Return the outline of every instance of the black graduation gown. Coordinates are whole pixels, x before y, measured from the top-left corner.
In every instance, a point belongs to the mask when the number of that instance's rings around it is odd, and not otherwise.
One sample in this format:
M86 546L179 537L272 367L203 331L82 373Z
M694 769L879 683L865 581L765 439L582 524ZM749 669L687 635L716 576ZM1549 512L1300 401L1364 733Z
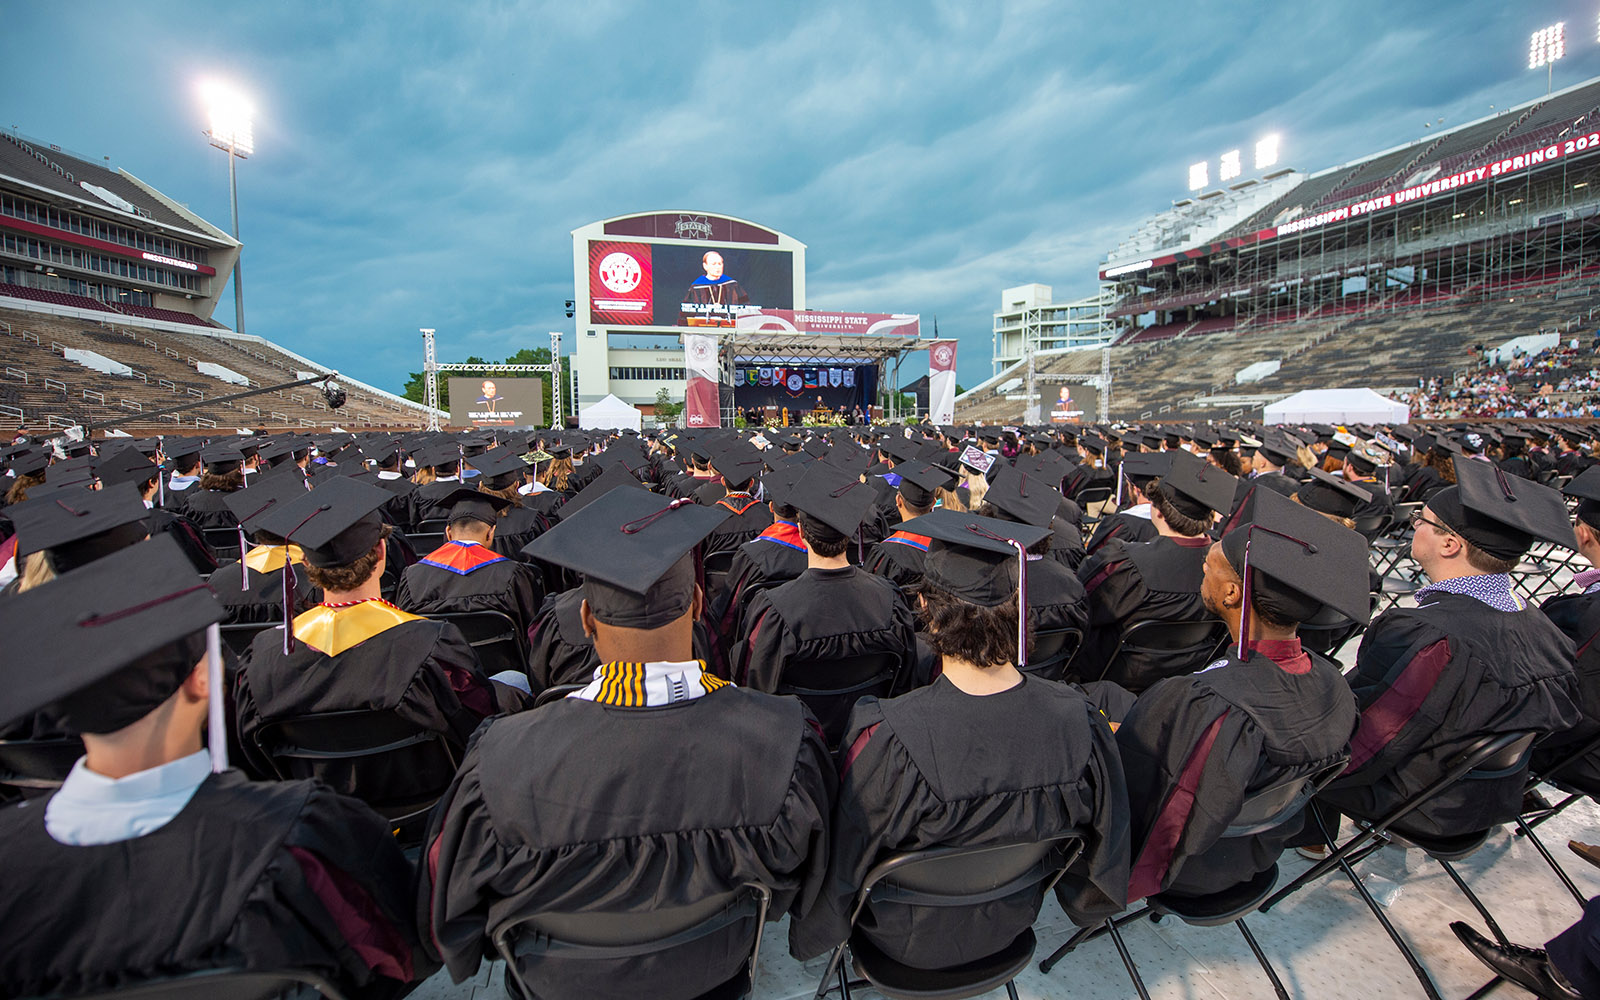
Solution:
M1135 623L1146 620L1196 621L1212 617L1199 596L1209 539L1159 536L1149 542L1128 544L1112 539L1078 569L1078 577L1084 583L1088 605L1088 625L1084 641L1073 663L1073 673L1084 680L1099 680L1113 658L1122 634ZM1192 672L1206 664L1201 657L1185 663L1170 657L1135 656L1124 656L1114 672L1103 677L1138 693L1161 678Z
M1575 476L1591 465L1595 463L1595 459L1588 457L1577 451L1561 452L1555 459L1555 467L1558 474L1565 476Z
M221 528L232 529L238 527L238 520L233 513L226 505L225 500L230 494L225 492L212 490L201 490L196 486L187 491L188 496L181 512L186 518L202 531Z
M760 502L747 494L733 493L712 501L712 506L729 511L730 515L702 542L702 551L707 554L722 551L732 551L755 538L775 522L768 504Z
M1371 496L1370 500L1356 502L1353 518L1358 520L1363 518L1381 515L1393 516L1393 501L1385 485L1373 477L1352 480L1352 484L1368 492ZM1370 531L1367 535L1369 542L1374 536Z
M410 510L408 520L408 527L415 528L425 520L439 520L448 519L450 512L450 506L444 503L445 498L458 489L464 488L460 478L452 478L448 480L437 480L417 487L409 495ZM469 484L467 488L475 488Z
M187 499L193 496L198 489L197 479L180 488L176 488L172 485L170 475L163 488L157 492L158 505L168 510L181 513L187 504Z
M1027 581L1030 636L1037 631L1070 628L1084 630L1088 619L1086 596L1083 585L1069 569L1046 558L1029 558Z
M827 881L815 908L792 927L791 950L801 961L823 953L846 938L856 895L868 871L890 854L938 847L1028 843L1073 833L1083 838L1083 853L1056 888L1063 906L1075 921L1086 926L1123 909L1129 864L1127 799L1112 734L1101 713L1074 688L1031 676L1005 692L973 697L942 677L930 685L893 699L862 698L851 715L838 804L834 810ZM991 956L1033 924L1043 900L1043 882L1018 894L974 908L948 909L887 904L863 912L858 929L895 960L920 968L943 968Z
M734 651L733 670L740 683L762 691L776 691L781 681L804 687L825 686L792 670L790 664L828 662L863 654L892 653L899 657L901 682L910 674L915 660L914 615L895 584L851 565L841 569L808 569L794 580L756 595L751 602L740 641ZM843 735L849 708L836 701L840 710L821 720L825 731L835 738Z
M308 781L251 782L235 770L207 777L177 816L154 832L108 845L71 846L57 843L45 829L43 802L0 810L0 838L7 846L0 868L0 925L6 928L6 946L0 950L0 993L9 996L72 994L114 989L135 980L229 967L266 971L299 968L323 974L349 997L394 997L438 967L420 946L409 891L414 873L383 819L361 804Z
M807 569L808 555L794 522L777 520L754 539L740 546L733 558L721 592L710 596L710 628L726 649L741 632L744 615L751 598L758 592L795 579ZM726 673L728 664L718 663L719 673Z
M727 493L720 479L715 478L702 481L690 494L694 502L702 506L709 506L717 502Z
M589 681L600 662L591 640L584 632L580 615L583 594L581 588L547 596L527 633L530 651L527 671L531 689L536 694L550 687Z
M279 546L256 546L246 554L247 579L243 573L237 560L225 563L208 576L208 582L225 609L224 623L271 623L284 621L283 594L283 548ZM298 615L322 600L322 591L311 582L302 563L295 570L295 591L290 616Z
M1058 516L1053 518L1051 523L1052 535L1047 557L1063 566L1070 572L1074 572L1086 557L1087 552L1081 529L1076 525Z
M1430 466L1417 465L1407 475L1400 493L1401 502L1411 503L1416 502L1424 502L1433 494L1449 485L1438 470Z
M309 634L308 624L335 622L318 640L332 632L333 656L299 640L292 653L284 654L282 632L271 628L256 637L242 665L234 693L241 742L247 764L259 775L273 775L276 771L256 744L255 735L265 722L320 713L363 709L391 711L424 729L442 734L458 754L481 721L492 714L516 711L525 704L522 692L493 682L483 674L473 650L455 625L417 618L379 601L342 609L314 608L295 619L296 634ZM356 781L335 790L376 801L390 789L384 788L369 788ZM371 633L348 647L339 643Z
M1573 643L1575 648L1575 664L1579 686L1578 693L1582 720L1572 729L1541 742L1534 752L1534 770L1539 773L1568 756L1582 744L1600 735L1600 646L1595 642L1600 636L1600 594L1584 594L1580 592L1555 596L1545 601L1541 610ZM1590 787L1600 787L1600 755L1591 754L1561 774Z
M386 490L393 494L393 498L381 508L380 514L386 523L402 527L410 526L412 494L417 490L416 485L402 475L398 478L384 478L379 474L375 473L369 476L362 476L362 481Z
M1092 555L1099 551L1104 544L1113 539L1119 539L1125 543L1137 543L1151 540L1159 535L1150 517L1131 514L1125 511L1119 511L1105 516L1101 519L1087 544L1087 554Z
M868 551L863 566L867 571L890 580L905 591L919 584L923 577L925 559L930 541L929 537L900 530L896 530Z
M419 615L489 610L502 612L510 616L520 630L526 630L538 614L544 596L540 572L532 566L507 557L481 545L448 542L405 569L401 577L394 603L406 611Z
M522 554L522 549L549 528L549 520L532 509L519 505L507 509L496 519L495 537L490 547L493 551L510 559L532 563L531 557Z
M1351 815L1368 818L1383 815L1436 778L1447 761L1479 736L1524 731L1548 733L1570 729L1581 720L1573 644L1537 607L1503 613L1470 596L1435 591L1423 596L1428 603L1416 609L1393 609L1378 617L1364 634L1354 670L1347 676L1363 715L1353 741L1351 767L1318 797ZM1460 782L1401 820L1395 829L1426 835L1461 835L1510 821L1518 814L1527 773L1526 765L1503 777Z
M1535 479L1535 467L1528 457L1520 455L1500 460L1496 464L1505 473L1529 480Z
M827 857L827 829L836 778L815 724L799 701L725 685L701 697L658 708L623 708L570 698L488 724L475 736L452 787L431 816L418 898L418 920L458 983L477 972L483 957L495 955L489 936L505 921L527 914L581 910L640 911L687 904L755 880L772 888L771 919L808 912L821 888ZM520 961L520 972L541 998L582 996L594 1000L689 1000L732 978L747 960L751 924L746 921L672 950L625 959L568 962L532 957Z
M216 568L217 562L195 524L186 517L156 505L151 509L145 520L147 531L152 537L164 533L172 536L197 573L207 574Z
M1309 776L1335 763L1345 753L1357 720L1355 698L1332 662L1307 654L1285 660L1289 670L1256 648L1242 661L1232 649L1201 673L1159 681L1139 696L1117 729L1116 740L1125 770L1132 817L1133 864L1128 893L1129 903L1161 891L1196 896L1222 891L1269 869L1304 823L1302 814L1273 829L1247 836L1222 838L1248 795L1297 776Z

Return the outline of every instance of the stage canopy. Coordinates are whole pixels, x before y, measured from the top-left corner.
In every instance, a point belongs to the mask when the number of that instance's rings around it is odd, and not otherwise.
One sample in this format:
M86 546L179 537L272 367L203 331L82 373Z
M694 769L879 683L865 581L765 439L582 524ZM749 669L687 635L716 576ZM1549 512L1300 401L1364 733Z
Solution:
M1263 424L1300 423L1383 423L1392 424L1409 422L1409 411L1406 404L1387 398L1368 388L1306 390L1264 407Z
M639 432L643 430L643 423L641 411L612 394L608 395L590 406L581 410L579 415L580 429L587 430L615 430L632 429Z

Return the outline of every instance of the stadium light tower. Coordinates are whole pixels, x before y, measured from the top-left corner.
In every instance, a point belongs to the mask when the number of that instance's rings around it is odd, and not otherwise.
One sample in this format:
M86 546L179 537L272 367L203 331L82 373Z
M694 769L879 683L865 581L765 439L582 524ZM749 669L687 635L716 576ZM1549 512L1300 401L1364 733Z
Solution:
M1271 134L1257 141L1255 146L1254 167L1257 170L1265 169L1276 164L1279 158L1280 136L1276 134Z
M201 84L201 94L206 103L209 126L205 131L211 145L227 152L228 157L232 235L239 242L239 227L235 159L244 159L253 154L253 107L247 98L230 86L213 80ZM233 275L236 310L236 332L245 333L242 286L242 250L236 258Z
M1533 32L1530 38L1529 61L1529 69L1535 69L1542 65L1547 67L1547 94L1553 90L1553 64L1565 55L1565 26L1563 21L1552 25Z

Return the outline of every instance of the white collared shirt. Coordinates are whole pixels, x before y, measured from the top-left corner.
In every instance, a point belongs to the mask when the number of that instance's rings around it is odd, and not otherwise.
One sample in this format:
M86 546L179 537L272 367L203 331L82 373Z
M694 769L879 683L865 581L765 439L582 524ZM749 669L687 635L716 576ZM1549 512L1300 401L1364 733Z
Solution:
M54 841L70 846L91 846L118 842L149 834L165 826L185 807L211 771L209 752L204 750L115 780L87 769L85 757L78 760L59 790L49 799L45 809L45 828Z
M384 471L380 470L377 474L377 478L381 480L397 480L402 478L402 473L391 471Z
M1151 513L1152 505L1148 502L1135 505L1123 511L1124 514L1149 520L1151 519Z

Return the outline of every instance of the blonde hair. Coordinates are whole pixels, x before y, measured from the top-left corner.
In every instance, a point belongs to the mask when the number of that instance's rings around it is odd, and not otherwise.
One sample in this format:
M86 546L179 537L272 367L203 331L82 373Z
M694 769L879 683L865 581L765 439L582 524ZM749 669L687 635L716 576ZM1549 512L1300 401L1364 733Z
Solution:
M969 478L969 488L970 492L969 509L974 510L984 501L989 485L985 476L980 473L976 473Z
M569 480L574 471L571 459L566 457L552 459L546 469L538 475L538 481L557 490L564 491L568 489Z
M436 480L437 475L433 468L424 466L425 467L419 467L411 477L411 481L415 484L419 486L430 484Z
M24 557L24 563L17 584L16 593L25 592L43 585L56 579L57 575L43 550Z
M966 512L967 508L963 503L957 490L943 487L939 487L936 492L936 505L948 510L956 512Z
M26 500L29 490L45 483L45 477L43 473L19 475L6 492L4 501L8 506L20 503Z

